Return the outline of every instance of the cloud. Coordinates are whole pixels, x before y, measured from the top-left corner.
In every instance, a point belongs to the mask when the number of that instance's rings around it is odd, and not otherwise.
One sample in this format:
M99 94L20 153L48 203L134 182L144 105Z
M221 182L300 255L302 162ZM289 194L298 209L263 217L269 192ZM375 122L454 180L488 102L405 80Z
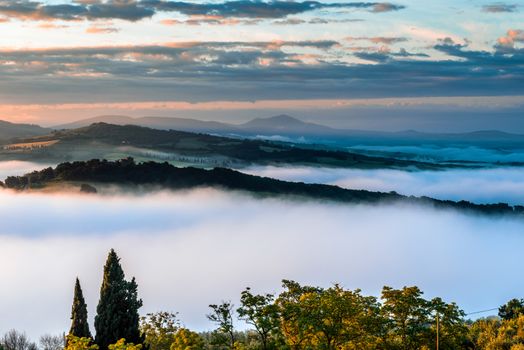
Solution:
M36 103L150 101L177 99L193 102L225 100L304 99L389 97L491 95L513 95L524 94L522 79L524 75L524 48L495 46L494 51L470 50L467 43L457 43L450 39L443 39L432 48L452 57L442 60L427 59L427 53L411 53L405 50L391 51L387 47L373 48L346 47L343 42L328 40L238 42L180 42L139 46L112 46L38 49L0 50L0 87L4 87L1 102L29 101ZM377 63L373 65L350 62L353 56ZM520 40L520 31L509 31L513 42Z
M378 13L394 11L397 11L405 8L405 7L401 5L397 5L389 3L377 3L373 5L372 12Z
M390 45L394 44L408 41L408 39L404 37L349 37L345 39L351 42L352 41L368 41L375 44L383 44Z
M130 21L137 21L146 18L152 17L155 13L154 9L142 6L140 2L132 0L128 1L113 0L105 1L95 1L58 4L47 4L43 2L20 0L0 0L0 14L8 18L13 18L25 20L62 20L66 21L79 20L118 19Z
M494 3L494 4L485 5L481 8L483 12L494 13L506 13L515 12L518 10L517 5L513 4L498 3Z
M229 18L221 16L215 15L204 15L200 16L191 16L187 19L183 20L177 19L165 19L161 21L162 24L170 26L175 25L234 25L255 25L261 22L261 19L247 19Z
M524 30L512 29L510 29L505 36L501 37L497 40L498 47L504 49L513 49L516 43L524 42Z
M283 18L289 15L298 14L311 11L327 9L361 9L373 12L385 12L402 10L404 6L389 3L363 2L335 3L327 3L315 1L307 1L299 2L278 0L269 2L254 0L248 0L228 1L220 3L193 3L177 1L145 0L110 0L76 1L72 3L54 4L48 4L42 1L12 0L0 0L0 15L9 18L14 18L24 20L61 20L65 21L80 20L118 19L129 21L137 21L151 17L160 12L177 12L189 16L219 16L225 18Z
M169 11L178 12L187 16L215 15L226 17L249 18L265 18L269 19L282 18L289 16L317 10L330 9L361 9L368 10L372 12L380 12L397 11L405 8L404 6L387 3L365 2L329 3L314 1L305 1L301 2L276 0L268 2L264 1L248 0L228 1L220 3L192 3L176 1L144 0L142 3L159 11Z
M111 26L107 26L93 25L94 26L90 26L86 29L86 33L91 34L102 34L115 33L119 32L119 29Z

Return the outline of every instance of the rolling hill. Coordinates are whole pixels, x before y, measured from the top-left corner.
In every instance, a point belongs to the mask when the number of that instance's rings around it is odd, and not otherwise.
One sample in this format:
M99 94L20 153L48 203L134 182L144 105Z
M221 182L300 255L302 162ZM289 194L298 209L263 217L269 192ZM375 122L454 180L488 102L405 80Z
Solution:
M171 130L161 130L132 125L115 125L103 123L96 123L89 126L76 129L55 131L47 135L35 137L24 140L28 144L47 145L31 149L5 149L0 153L0 157L9 158L10 156L25 157L29 159L48 159L53 161L74 160L84 160L93 158L118 159L129 156L144 160L164 160L198 165L203 167L224 166L228 167L232 164L239 166L253 164L297 164L339 167L366 168L404 168L437 169L442 167L428 163L369 156L338 150L333 150L283 143L216 136L211 135Z
M27 138L35 136L44 135L50 133L51 129L44 128L37 125L29 124L18 124L0 120L0 143L4 143L11 140L18 138Z

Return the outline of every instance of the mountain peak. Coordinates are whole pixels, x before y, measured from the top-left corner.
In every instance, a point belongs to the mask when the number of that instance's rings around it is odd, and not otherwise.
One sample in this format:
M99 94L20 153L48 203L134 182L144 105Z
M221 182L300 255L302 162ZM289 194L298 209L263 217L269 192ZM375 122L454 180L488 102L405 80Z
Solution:
M267 127L276 128L283 127L302 126L308 124L298 119L287 115L284 114L265 118L256 118L241 125L245 127Z

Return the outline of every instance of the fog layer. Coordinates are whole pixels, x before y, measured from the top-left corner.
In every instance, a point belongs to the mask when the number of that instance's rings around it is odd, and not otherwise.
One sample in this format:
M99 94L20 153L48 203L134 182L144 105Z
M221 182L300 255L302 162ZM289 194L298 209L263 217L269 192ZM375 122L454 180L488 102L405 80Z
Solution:
M240 170L247 173L290 181L299 181L309 183L320 183L336 185L347 188L386 192L395 191L405 195L428 196L440 199L461 200L467 200L479 203L492 203L505 202L515 205L524 205L524 167L477 169L455 169L443 171L407 171L386 169L370 170L311 167L291 167L255 166Z
M201 331L213 327L206 321L207 305L226 299L237 301L242 289L249 285L257 292L278 292L281 278L294 279L304 283L326 286L335 281L348 288L361 288L367 293L378 295L383 285L395 286L418 285L431 297L438 295L449 301L457 301L467 312L496 307L519 293L524 287L519 261L524 240L524 221L468 216L450 211L436 211L424 208L397 206L366 206L323 204L254 199L243 195L203 189L183 193L161 192L144 195L80 195L18 194L5 190L0 192L0 282L0 332L13 328L27 331L33 339L44 333L58 333L68 330L74 280L78 275L83 285L91 321L96 307L106 254L110 248L116 248L128 277L136 276L144 306L141 313L161 310L178 311L187 326Z
M524 149L503 149L483 148L471 146L472 147L461 147L415 146L402 146L394 145L382 146L363 145L348 147L349 150L363 151L382 152L386 155L391 154L394 158L399 153L404 154L406 158L424 161L468 161L494 163L500 162L505 163L520 162L524 162Z

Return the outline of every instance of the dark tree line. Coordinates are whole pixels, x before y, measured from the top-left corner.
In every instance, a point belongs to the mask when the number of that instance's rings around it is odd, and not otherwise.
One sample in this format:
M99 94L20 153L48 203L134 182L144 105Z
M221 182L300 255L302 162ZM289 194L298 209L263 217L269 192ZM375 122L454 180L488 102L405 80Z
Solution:
M282 196L321 200L326 200L345 203L366 203L371 204L396 201L413 204L419 204L437 208L455 209L494 215L513 215L524 216L524 206L511 206L506 203L488 204L477 204L466 201L459 201L441 200L425 197L404 196L394 192L375 192L363 190L347 189L331 185L298 183L245 174L234 170L223 168L216 168L209 170L189 167L185 168L178 168L166 162L162 163L152 162L136 163L131 157L117 161L97 160L81 161L61 163L55 169L49 168L27 174L23 176L10 176L5 181L5 186L14 189L22 189L44 186L50 182L68 181L73 182L114 184L132 186L148 185L176 190L200 187L215 187L231 190L244 191L265 196Z

